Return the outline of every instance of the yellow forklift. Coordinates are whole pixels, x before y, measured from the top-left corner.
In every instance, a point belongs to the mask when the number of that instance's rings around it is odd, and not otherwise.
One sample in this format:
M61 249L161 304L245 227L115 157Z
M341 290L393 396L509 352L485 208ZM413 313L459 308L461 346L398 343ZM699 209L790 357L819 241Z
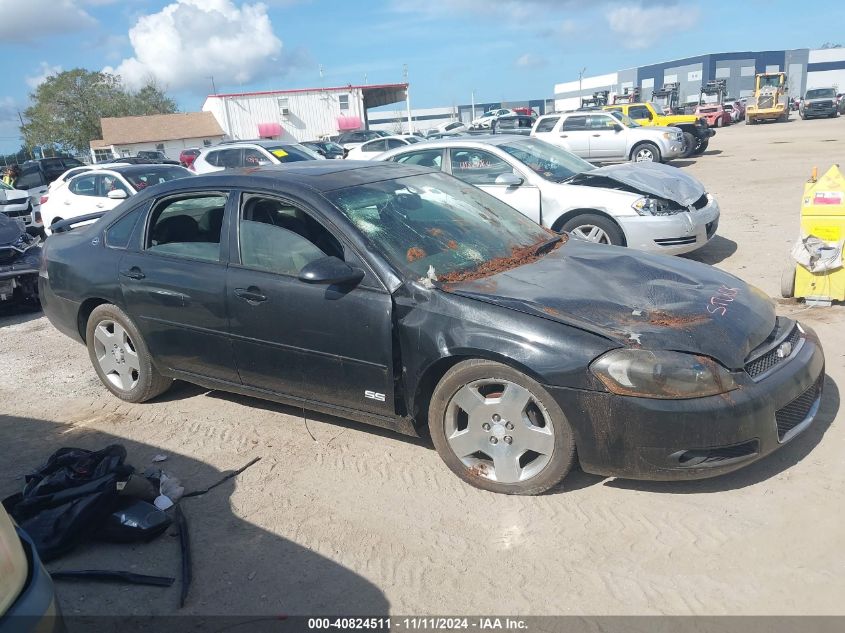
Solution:
M800 224L801 236L792 251L792 258L796 261L783 274L781 282L781 294L785 297L804 298L807 305L828 306L834 301L845 301L845 271L842 260L843 243L845 243L845 178L837 165L833 165L820 179L815 168L811 178L805 185L802 201Z
M789 108L787 90L787 77L784 72L756 74L755 83L755 93L753 97L749 97L746 108L746 124L753 124L766 120L783 122L789 120Z

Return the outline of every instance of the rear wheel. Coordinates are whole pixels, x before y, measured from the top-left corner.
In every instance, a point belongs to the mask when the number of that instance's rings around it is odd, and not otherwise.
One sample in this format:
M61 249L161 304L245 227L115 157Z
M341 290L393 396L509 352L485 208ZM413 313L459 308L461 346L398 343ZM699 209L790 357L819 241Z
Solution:
M623 233L617 224L605 216L593 213L584 213L571 218L559 229L579 239L596 243L623 246L625 242Z
M575 458L574 434L558 404L540 384L515 369L493 361L475 359L461 362L449 370L438 384L432 396L429 414L429 426L433 442L441 458L456 475L473 486L498 493L529 495L539 494L558 484L571 469Z
M698 139L698 141L694 153L696 155L700 155L705 152L709 145L709 138L705 138L703 139Z
M661 156L659 148L652 143L645 142L638 145L632 150L630 158L631 162L661 162Z
M117 306L110 304L104 304L95 308L89 317L86 328L86 341L91 361L102 383L117 397L129 402L140 403L160 395L170 387L172 379L162 376L153 365L150 353L138 329L128 316Z

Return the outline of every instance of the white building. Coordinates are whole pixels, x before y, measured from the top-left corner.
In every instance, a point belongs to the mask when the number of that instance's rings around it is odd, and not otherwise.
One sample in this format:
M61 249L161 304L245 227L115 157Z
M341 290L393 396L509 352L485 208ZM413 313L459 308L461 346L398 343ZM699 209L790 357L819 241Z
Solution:
M441 124L459 120L459 114L457 106L452 107L422 108L412 109L411 116L413 131L423 131L433 128ZM408 132L408 119L407 110L399 104L396 109L388 109L369 113L369 129L382 130L397 134Z
M211 113L229 138L234 140L264 138L282 140L307 141L349 130L368 128L368 109L395 103L405 103L408 84L393 84L285 90L209 95L201 110Z
M101 118L102 139L90 141L92 161L97 162L113 158L135 156L140 151L162 151L170 158L177 159L182 150L186 148L209 146L220 142L224 137L224 132L211 114L202 112L125 117Z
M668 83L678 83L680 103L685 104L697 104L702 85L712 80L725 80L729 95L737 98L753 95L755 86L755 74L785 72L788 79L788 93L790 97L802 96L810 88L835 87L839 93L845 91L845 48L802 49L713 53L620 70L616 72L567 81L555 85L555 109L561 111L580 107L582 98L589 97L595 92L607 90L611 99L614 95L623 94L626 89L639 88L642 100L650 100L653 91Z

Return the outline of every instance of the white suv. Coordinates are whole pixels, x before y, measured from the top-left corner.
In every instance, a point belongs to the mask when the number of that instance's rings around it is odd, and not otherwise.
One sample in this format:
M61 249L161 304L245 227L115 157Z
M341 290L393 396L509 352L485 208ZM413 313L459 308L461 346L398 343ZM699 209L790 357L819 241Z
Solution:
M630 160L636 162L665 162L682 156L684 149L683 133L679 128L667 127L641 126L622 113L610 113L595 111L577 111L541 116L536 122L531 132L532 136L563 148L590 162L610 162Z
M212 147L202 149L190 168L198 174L208 173L230 169L249 167L255 167L301 161L324 159L319 154L301 144L288 142L267 140L222 143Z

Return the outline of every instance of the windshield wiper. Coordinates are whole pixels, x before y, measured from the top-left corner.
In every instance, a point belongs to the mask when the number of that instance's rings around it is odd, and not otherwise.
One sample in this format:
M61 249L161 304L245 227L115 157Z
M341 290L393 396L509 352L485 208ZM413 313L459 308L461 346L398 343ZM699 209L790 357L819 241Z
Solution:
M538 245L535 251L535 255L543 255L551 251L554 246L561 240L561 236L557 236L549 240Z

